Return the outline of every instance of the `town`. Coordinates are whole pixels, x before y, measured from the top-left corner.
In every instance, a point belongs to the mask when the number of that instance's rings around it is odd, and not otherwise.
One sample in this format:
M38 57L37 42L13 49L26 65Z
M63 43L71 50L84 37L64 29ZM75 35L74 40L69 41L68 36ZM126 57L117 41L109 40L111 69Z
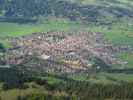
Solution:
M113 46L112 44L105 39L103 33L80 32L76 33L55 32L49 32L45 33L34 33L30 35L20 37L12 38L9 39L10 43L12 44L12 48L9 48L8 52L8 56L6 59L8 65L13 64L17 65L21 64L25 61L25 57L30 56L35 56L38 58L47 62L47 70L45 67L44 70L50 72L54 72L56 68L56 70L69 73L79 71L85 71L89 69L93 69L94 63L91 58L97 58L101 60L105 65L99 66L101 65L95 65L96 68L99 69L104 66L108 67L113 65L114 64L119 64L123 63L115 56L121 50L120 47Z

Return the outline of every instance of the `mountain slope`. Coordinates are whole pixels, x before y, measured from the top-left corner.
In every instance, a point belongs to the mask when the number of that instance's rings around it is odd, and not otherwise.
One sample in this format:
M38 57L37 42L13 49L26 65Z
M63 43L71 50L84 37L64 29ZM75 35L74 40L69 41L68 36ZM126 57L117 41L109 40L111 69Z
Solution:
M129 1L127 2L123 0L124 1L115 0L111 1L107 0L101 1L97 0L91 1L93 0L86 1L88 0L82 0L84 1L78 0L79 1L73 0L34 0L12 0L2 0L0 1L1 9L1 15L9 17L33 17L41 15L45 16L49 16L64 17L68 18L72 20L82 20L90 22L99 22L103 20L103 22L106 22L108 20L104 20L107 16L109 20L113 20L115 21L119 18L124 17L132 18L133 17L133 13L132 8L133 8L132 1ZM72 1L74 2L69 2ZM80 2L81 4L78 3ZM84 4L85 1L85 6ZM114 20L115 18L116 20Z

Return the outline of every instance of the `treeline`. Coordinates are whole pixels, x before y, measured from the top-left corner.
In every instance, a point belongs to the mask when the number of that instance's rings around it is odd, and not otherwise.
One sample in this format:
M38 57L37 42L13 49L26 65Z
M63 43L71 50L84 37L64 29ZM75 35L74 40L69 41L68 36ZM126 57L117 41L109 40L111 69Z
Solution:
M0 44L0 65L5 65L6 63L4 54L6 51L6 50L5 46L1 43Z
M3 52L7 51L6 50L6 49L2 43L0 43L0 53Z
M73 96L62 95L58 95L46 94L31 94L29 95L23 96L19 96L18 95L17 100L78 100L77 97Z
M36 23L37 21L37 19L30 18L26 18L12 17L0 17L0 22L11 22L23 24L26 23Z
M27 79L25 75L24 75L22 71L21 71L16 68L7 68L3 66L4 67L0 67L0 82L4 83L2 88L5 90L11 89L14 88L25 88L24 83L25 82L27 81L24 79Z

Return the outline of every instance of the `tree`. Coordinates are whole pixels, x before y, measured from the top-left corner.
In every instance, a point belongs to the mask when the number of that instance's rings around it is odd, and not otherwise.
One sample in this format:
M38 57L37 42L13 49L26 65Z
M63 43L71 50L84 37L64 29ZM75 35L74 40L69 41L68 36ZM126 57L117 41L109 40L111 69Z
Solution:
M1 100L2 100L1 96L0 99Z
M93 67L97 70L95 71L106 70L111 67L107 64L101 59L97 57L94 57L90 59L93 63Z
M0 52L5 52L5 48L3 44L1 42L0 44Z

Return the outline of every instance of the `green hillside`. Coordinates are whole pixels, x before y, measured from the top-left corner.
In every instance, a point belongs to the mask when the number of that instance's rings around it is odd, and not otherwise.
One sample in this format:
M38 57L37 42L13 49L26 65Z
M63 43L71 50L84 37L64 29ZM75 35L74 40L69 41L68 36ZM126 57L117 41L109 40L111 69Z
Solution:
M133 0L0 0L0 65L0 74L0 100L65 100L127 100L132 100L133 96ZM116 61L119 60L120 64L114 64L108 65L108 68L105 68L106 65L98 59L98 60L93 59L94 54L93 57L89 51L89 55L85 56L86 51L82 52L85 59L85 63L88 63L89 59L92 65L91 68L86 71L80 72L75 72L67 74L65 73L58 73L59 68L58 70L59 65L67 67L65 61L62 60L64 56L58 59L57 57L58 62L55 62L58 65L47 67L48 65L54 62L40 59L36 54L36 51L40 52L41 56L43 51L43 46L45 49L45 42L47 41L51 44L53 43L48 41L50 41L51 37L46 38L46 41L44 41L38 38L34 41L34 38L30 40L29 38L31 33L40 33L43 32L62 32L65 34L71 32L76 33L80 32L101 33L104 35L103 37L107 43L111 44L112 48L108 47L115 50L105 52L105 58L108 54L114 54ZM5 62L7 64L17 61L17 59L24 62L16 65L11 63L10 68L6 68ZM16 39L18 48L16 50L13 45L9 40L12 39ZM35 50L35 54L31 56L27 56L27 52L30 52L30 50ZM49 72L48 68L52 69L54 66L55 68L53 72ZM28 40L24 40L26 35L28 35ZM120 48L117 52L115 47ZM23 37L20 40L16 37ZM101 47L91 43L99 48ZM21 41L21 45L18 45L20 41ZM51 48L47 48L52 52ZM100 55L101 59L104 55ZM91 57L93 58L91 60L88 58ZM48 70L48 73L43 71ZM50 59L56 57L52 56ZM42 45L38 44L42 42ZM88 42L92 41L89 37L90 41ZM104 43L100 46L104 45ZM65 71L68 69L64 69ZM31 40L33 43L32 45Z

